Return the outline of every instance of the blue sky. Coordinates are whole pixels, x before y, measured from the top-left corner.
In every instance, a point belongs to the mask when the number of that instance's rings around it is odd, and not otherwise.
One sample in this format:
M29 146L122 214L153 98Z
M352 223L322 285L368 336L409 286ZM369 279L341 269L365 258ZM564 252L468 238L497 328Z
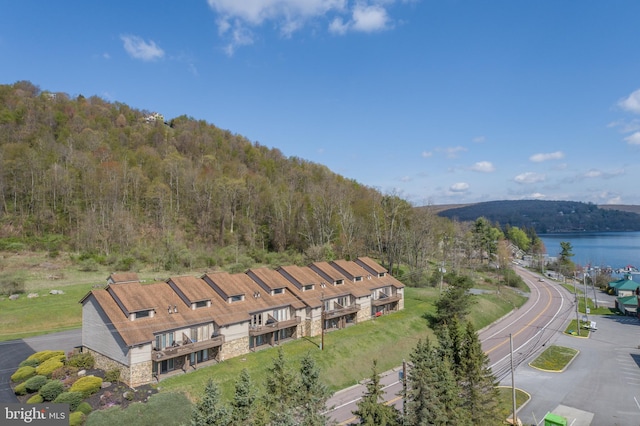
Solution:
M603 204L640 204L638 172L640 159L640 1L496 0L208 0L173 2L0 0L0 85L27 79L44 90L101 97L172 118L183 114L229 130L284 153L326 165L335 172L386 193L397 193L416 205L462 203L509 199L575 200Z

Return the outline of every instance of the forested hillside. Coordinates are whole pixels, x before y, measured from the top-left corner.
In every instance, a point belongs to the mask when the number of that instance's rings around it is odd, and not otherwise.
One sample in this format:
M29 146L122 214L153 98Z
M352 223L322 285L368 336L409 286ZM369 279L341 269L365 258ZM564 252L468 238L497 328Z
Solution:
M110 103L96 96L71 98L67 94L45 92L28 81L0 87L0 249L46 248L53 253L65 250L92 256L126 257L169 267L220 264L223 260L216 258L221 249L231 252L238 264L246 253L291 251L324 258L329 250L333 255L346 258L376 252L390 266L409 243L405 237L426 239L427 231L414 231L409 228L420 223L408 203L393 195L386 195L333 173L327 167L297 158L288 158L276 149L270 149L208 123L184 116L169 119L116 102ZM435 237L428 242L410 243L416 250L428 244L433 249Z
M513 200L511 201L492 201L452 208L437 212L441 216L462 221L473 221L480 217L484 217L491 222L503 227L507 225L523 228L532 228L539 234L558 232L583 231L597 232L612 231L640 231L640 215L632 212L606 208L601 208L594 204L566 201Z

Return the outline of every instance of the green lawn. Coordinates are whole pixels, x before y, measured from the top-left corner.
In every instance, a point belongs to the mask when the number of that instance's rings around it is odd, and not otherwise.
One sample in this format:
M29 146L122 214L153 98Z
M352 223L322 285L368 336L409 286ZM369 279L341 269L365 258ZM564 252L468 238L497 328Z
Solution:
M500 417L499 422L496 422L496 424L503 424L501 421L512 417L513 407L513 387L505 387L501 386L499 389L499 397L500 401L499 408ZM526 393L517 388L516 389L516 411L529 400L530 396Z
M532 367L548 371L562 371L571 361L578 354L577 350L570 348L553 345L550 346L532 362L530 364Z
M54 286L44 289L32 290L40 295L32 299L27 298L27 294L21 294L17 300L11 300L7 297L0 298L0 341L16 339L76 328L80 327L82 323L82 308L79 300L92 289L92 284L76 284L63 286ZM57 289L64 291L64 294L50 295L48 290Z

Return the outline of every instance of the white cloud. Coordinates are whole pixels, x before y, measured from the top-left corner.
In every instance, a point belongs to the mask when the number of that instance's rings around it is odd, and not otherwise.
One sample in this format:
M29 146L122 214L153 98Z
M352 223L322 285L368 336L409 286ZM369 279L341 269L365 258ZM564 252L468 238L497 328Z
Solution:
M561 151L555 151L557 152L549 153L540 153L532 155L529 159L533 162L542 162L550 160L556 160L564 158L564 153Z
M588 178L595 178L602 177L603 174L602 171L593 169L588 171L583 175L583 177Z
M386 29L388 24L389 18L385 9L378 5L371 5L367 6L358 4L354 8L352 17L353 21L352 26L354 30L364 32L373 32Z
M469 185L467 183L463 182L459 182L450 186L449 190L452 192L456 192L457 193L461 192L465 192L469 189Z
M330 23L329 27L329 31L332 33L340 35L344 35L349 29L349 24L344 22L342 18L338 17L337 17Z
M457 157L459 153L468 151L467 150L467 149L461 146L455 146L457 147L439 148L438 147L438 151L442 152L446 152L445 153L448 158L455 158Z
M217 22L219 35L229 37L229 44L225 50L231 54L238 47L243 45L252 44L255 37L252 30L268 22L274 26L285 37L290 37L305 26L309 21L326 19L329 23L328 31L334 34L343 35L350 31L366 32L368 33L391 28L391 19L388 14L387 7L398 0L379 0L357 1L350 5L348 0L208 0L208 5L217 15Z
M422 157L425 158L429 158L433 156L433 153L429 151L423 151L421 154Z
M535 199L541 199L545 198L545 195L541 193L537 192L531 194L526 198Z
M526 172L516 176L514 179L515 182L521 184L529 184L541 182L546 179L545 175L532 172Z
M619 101L618 106L624 110L634 113L640 114L640 88L632 93L626 98Z
M124 35L120 37L124 44L124 49L131 57L145 61L152 61L164 57L164 51L153 41L146 42L141 37L130 35Z
M487 161L482 161L480 162L476 162L471 168L471 170L479 172L488 173L495 171L495 167L494 166L491 162Z
M624 139L628 144L633 145L640 145L640 131L637 131L632 134L624 138Z
M486 140L485 136L477 136L472 139L472 142L477 143L482 143L486 141Z

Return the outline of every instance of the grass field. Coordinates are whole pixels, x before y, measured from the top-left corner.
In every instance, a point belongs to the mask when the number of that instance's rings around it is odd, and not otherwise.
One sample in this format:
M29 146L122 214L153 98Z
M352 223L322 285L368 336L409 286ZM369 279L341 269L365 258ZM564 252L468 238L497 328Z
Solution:
M530 364L532 367L548 371L562 371L571 361L578 354L577 350L571 348L554 345L550 346L532 362Z

